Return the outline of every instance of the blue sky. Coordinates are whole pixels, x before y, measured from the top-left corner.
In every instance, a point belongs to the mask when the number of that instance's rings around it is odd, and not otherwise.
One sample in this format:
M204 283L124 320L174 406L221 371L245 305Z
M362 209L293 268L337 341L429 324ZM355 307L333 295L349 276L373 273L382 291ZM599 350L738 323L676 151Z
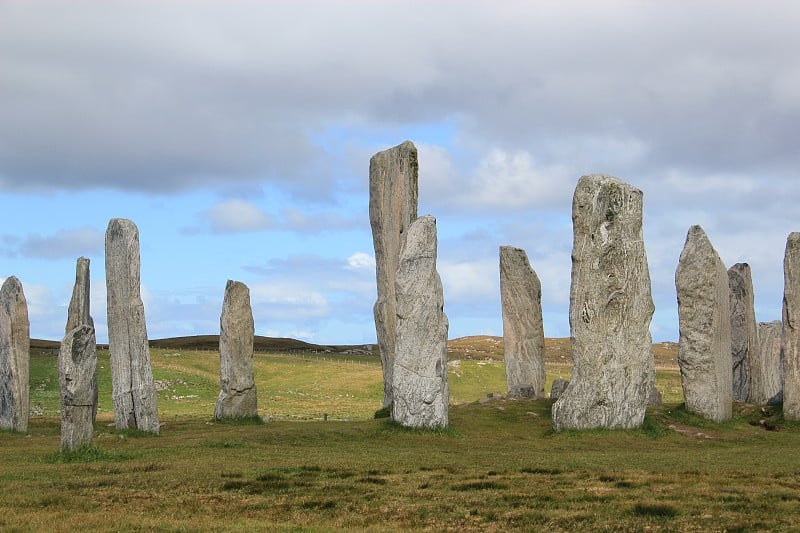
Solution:
M150 338L216 333L226 279L242 280L250 287L257 334L293 337L320 343L373 343L374 261L368 214L368 163L373 153L411 139L420 153L420 213L438 217L439 262L451 335L502 334L497 247L508 244L523 247L542 282L546 336L568 336L572 193L580 175L606 172L644 190L644 231L656 307L651 329L655 340L678 340L674 271L689 225L701 224L727 266L743 261L752 265L758 320L779 320L783 284L782 261L787 234L800 228L800 56L800 6L793 2L656 2L286 1L6 1L0 3L0 275L20 277L28 300L33 338L61 338L78 256L91 258L92 311L101 341L106 339L103 238L110 217L130 218L140 227L143 295Z

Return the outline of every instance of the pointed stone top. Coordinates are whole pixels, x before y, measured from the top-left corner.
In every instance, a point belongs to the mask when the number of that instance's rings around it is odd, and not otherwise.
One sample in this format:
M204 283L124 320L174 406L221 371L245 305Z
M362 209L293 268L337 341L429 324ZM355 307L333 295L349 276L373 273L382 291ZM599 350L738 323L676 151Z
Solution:
M132 221L128 219L122 218L113 218L109 220L107 232L114 230L130 229L137 230L136 224Z
M20 281L17 277L12 275L5 279L0 290L0 300L7 302L14 301L23 291L22 285Z
M379 152L374 155L371 159L379 158L385 156L387 156L392 153L405 154L409 154L416 157L417 153L417 149L413 142L407 140L402 143L396 146Z
M431 215L425 215L415 220L410 226L404 249L402 253L402 257L429 257L431 250L435 259L437 244L436 218Z

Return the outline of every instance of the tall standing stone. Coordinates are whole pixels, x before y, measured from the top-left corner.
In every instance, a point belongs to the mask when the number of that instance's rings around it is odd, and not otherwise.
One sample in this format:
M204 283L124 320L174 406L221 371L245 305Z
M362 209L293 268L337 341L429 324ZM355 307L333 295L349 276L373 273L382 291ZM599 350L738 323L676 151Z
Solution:
M16 277L12 276L5 280L0 289L0 429L8 429L20 432L26 432L28 427L29 411L29 370L30 330L27 305L21 282Z
M524 250L509 246L501 246L499 253L500 281L503 325L504 355L508 393L512 396L538 398L544 397L545 391L544 336L541 301L541 285L538 277L531 267L527 256Z
M789 420L800 420L800 232L792 232L787 239L784 261L784 291L782 317L782 331L784 352L783 411L784 417Z
M443 311L443 294L441 281L436 269L437 249L436 219L428 215L415 220L408 230L395 281L397 301L396 354L394 363L392 416L393 420L405 426L433 428L448 426L449 400L449 391L447 379L447 344L448 320Z
M753 386L760 387L759 383L752 383L760 378L760 373L751 371L756 364L758 346L757 335L757 326L754 308L754 294L750 266L746 263L737 263L728 270L730 301L732 372L732 397L734 401L743 402L750 402L750 391Z
M215 407L214 419L253 417L257 416L257 396L252 363L254 347L254 321L251 307L249 289L243 282L227 280L220 321L220 384L221 388Z
M65 330L65 335L69 336L73 329L79 326L84 325L94 327L94 323L90 313L90 259L83 257L79 257L76 262L76 277L71 298L68 309L68 315ZM92 422L95 419L97 410L98 388L97 384L96 365L95 363L93 373L93 378L91 384L94 401L94 405L92 417ZM95 359L96 357L96 345L95 347Z
M133 428L148 432L159 433L159 426L156 391L152 373L143 304L140 293L140 262L138 229L131 220L115 218L110 220L105 237L105 255L109 347L112 376L112 397L116 427L120 429Z
M732 377L730 295L727 270L701 227L696 225L690 228L676 271L675 280L677 292L679 319L679 362L683 392L687 410L716 422L721 422L730 419L732 414Z
M570 297L570 320L573 366L571 381L552 409L555 430L594 428L634 428L642 424L655 375L655 369L649 325L654 311L648 266L642 232L643 195L641 191L611 176L591 175L580 178L574 194L572 212L574 239L572 257L572 275Z
M369 178L369 213L374 245L376 266L377 298L374 308L375 324L383 371L384 391L383 407L389 407L392 402L392 374L396 349L395 343L396 313L395 277L398 267L401 251L409 226L417 217L418 191L418 159L417 150L413 143L407 141L397 146L376 154L370 159Z
M771 322L762 322L758 324L758 356L756 364L750 367L753 377L751 381L751 396L750 401L757 404L772 403L781 403L783 399L783 360L782 337L782 322L778 320Z
M91 444L94 418L96 412L97 386L96 376L97 360L95 331L93 325L81 324L67 332L61 343L58 360L61 403L61 450L71 450L85 444Z

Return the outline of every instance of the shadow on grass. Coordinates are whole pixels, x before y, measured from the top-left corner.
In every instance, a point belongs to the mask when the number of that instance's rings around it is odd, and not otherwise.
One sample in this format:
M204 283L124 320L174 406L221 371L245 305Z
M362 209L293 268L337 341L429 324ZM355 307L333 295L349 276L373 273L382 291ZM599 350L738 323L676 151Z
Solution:
M408 427L390 419L385 419L379 430L385 433L399 433L413 435L431 435L451 437L455 437L460 436L457 431L450 427L440 428Z
M266 423L259 415L252 416L234 417L214 419L213 421L215 424L233 426L248 426L263 425Z
M83 463L103 461L113 461L131 459L129 455L116 452L111 452L98 448L90 443L71 450L61 450L45 457L44 462L52 464L59 463L65 464L72 463Z

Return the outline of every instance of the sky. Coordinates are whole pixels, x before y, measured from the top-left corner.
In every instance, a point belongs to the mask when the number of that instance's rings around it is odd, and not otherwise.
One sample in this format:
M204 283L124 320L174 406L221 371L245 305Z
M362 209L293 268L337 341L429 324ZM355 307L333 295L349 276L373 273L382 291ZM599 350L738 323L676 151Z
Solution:
M800 4L792 1L618 1L280 0L266 1L0 0L0 278L15 275L22 281L29 308L32 338L61 339L79 255L91 258L91 304L99 342L107 341L103 237L110 218L131 218L140 231L142 292L149 338L217 333L226 280L239 280L249 285L257 334L328 344L374 343L375 264L368 214L368 159L377 152L411 139L419 150L419 213L436 216L439 240L438 262L452 338L479 334L502 335L498 251L501 244L524 248L541 281L545 335L568 337L572 194L580 176L595 173L614 175L644 192L644 233L656 310L650 328L655 341L678 341L678 324L674 274L689 226L700 223L727 267L741 261L751 264L758 321L780 320L783 288L783 257L788 233L800 230Z

